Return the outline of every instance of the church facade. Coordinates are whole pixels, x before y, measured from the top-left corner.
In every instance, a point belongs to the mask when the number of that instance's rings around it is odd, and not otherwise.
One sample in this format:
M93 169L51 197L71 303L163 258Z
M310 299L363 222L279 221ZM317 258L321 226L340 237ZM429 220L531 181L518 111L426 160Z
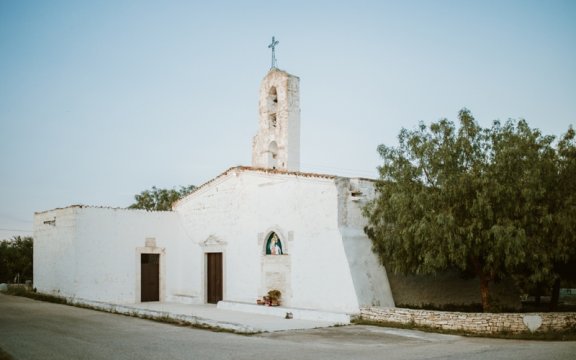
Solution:
M375 195L372 180L300 172L300 125L299 78L273 67L261 83L259 105L259 130L253 140L252 165L230 168L173 205L173 211L153 212L142 210L76 206L35 213L34 229L34 286L41 292L82 300L126 304L153 301L195 304L214 303L254 304L271 290L280 290L282 307L354 314L366 306L395 306L385 270L371 250L371 242L362 231L366 223L360 208Z

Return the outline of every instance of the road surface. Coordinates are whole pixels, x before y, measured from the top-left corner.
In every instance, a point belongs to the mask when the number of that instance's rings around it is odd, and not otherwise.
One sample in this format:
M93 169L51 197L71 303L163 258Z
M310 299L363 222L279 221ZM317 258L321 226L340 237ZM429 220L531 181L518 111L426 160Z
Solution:
M0 347L17 359L139 359L315 359L404 359L576 359L576 342L551 342L504 340L463 337L367 326L350 326L311 330L270 333L250 336L222 333L177 326L124 316L10 296L0 294Z

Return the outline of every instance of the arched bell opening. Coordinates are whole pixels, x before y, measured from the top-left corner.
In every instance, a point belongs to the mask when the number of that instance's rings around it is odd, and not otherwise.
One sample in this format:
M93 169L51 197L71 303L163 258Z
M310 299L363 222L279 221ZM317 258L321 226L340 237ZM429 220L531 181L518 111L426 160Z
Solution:
M278 162L278 147L277 142L273 141L269 144L268 151L268 168L275 169L277 168Z

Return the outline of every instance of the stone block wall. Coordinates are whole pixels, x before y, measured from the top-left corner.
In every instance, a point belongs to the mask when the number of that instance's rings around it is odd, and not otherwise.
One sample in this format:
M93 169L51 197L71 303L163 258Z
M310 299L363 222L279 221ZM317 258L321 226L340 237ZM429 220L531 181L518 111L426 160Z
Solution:
M504 332L511 333L536 332L541 333L570 330L576 328L576 312L562 313L471 313L449 312L395 308L372 307L361 309L360 315L362 319L372 321L403 324L412 324L436 329L462 331L475 334L492 334Z

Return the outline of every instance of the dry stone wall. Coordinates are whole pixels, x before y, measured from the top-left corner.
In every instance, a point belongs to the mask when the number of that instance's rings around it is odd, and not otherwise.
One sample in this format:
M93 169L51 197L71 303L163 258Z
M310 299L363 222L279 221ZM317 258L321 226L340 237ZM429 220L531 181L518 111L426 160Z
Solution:
M504 332L511 333L536 332L541 333L559 331L564 331L576 328L576 312L562 313L472 313L449 312L395 308L372 307L360 309L362 319L372 321L403 324L412 324L436 329L462 331L477 334L492 334Z

